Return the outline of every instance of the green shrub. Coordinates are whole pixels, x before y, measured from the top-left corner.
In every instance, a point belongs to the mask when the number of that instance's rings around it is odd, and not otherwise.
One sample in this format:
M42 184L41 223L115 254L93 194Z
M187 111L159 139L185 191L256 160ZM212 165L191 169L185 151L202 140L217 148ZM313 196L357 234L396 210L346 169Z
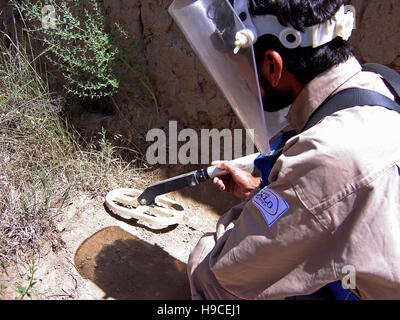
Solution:
M24 20L35 29L26 30L42 43L45 48L45 57L61 70L66 81L65 86L67 92L78 97L93 99L115 94L119 88L119 81L111 68L118 50L112 47L111 39L105 32L100 10L96 1L89 1L92 9L90 13L87 9L81 8L80 1L61 1L50 0L48 1L31 1L11 2L21 13ZM56 13L55 20L55 28L43 28L42 23L42 9L45 4L53 6Z
M74 0L60 1L54 0L18 1L12 0L11 2L20 12L24 20L31 26L27 31L43 44L45 57L61 70L65 80L65 88L69 94L82 98L96 99L113 95L122 89L133 92L137 99L151 99L158 113L158 104L149 79L140 62L140 51L136 41L131 37L117 24L111 24L110 34L105 31L105 25L106 15L96 0L88 0L89 9L85 8L81 1ZM45 5L53 6L55 13L55 28L45 28L42 24L43 15L42 10ZM122 70L129 71L137 83L134 85L125 83L125 75Z

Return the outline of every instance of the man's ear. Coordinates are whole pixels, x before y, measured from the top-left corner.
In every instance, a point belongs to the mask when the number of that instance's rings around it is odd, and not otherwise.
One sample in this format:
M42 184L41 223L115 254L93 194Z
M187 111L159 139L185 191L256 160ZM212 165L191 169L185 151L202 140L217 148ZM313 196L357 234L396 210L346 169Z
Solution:
M278 86L280 81L282 77L283 67L283 62L282 58L279 53L273 50L266 50L265 52L264 59L262 67L262 72L263 72L266 79L267 79L271 86L276 87Z

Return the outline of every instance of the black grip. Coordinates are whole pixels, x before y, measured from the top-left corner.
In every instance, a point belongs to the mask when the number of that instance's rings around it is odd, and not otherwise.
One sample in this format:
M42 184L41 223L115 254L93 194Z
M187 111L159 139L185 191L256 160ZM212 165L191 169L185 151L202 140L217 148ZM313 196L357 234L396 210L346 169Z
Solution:
M190 187L198 185L201 182L205 181L207 177L204 174L204 170L199 170L175 177L170 178L151 185L145 189L143 193L138 197L139 203L142 205L147 205L152 204L157 196L164 194L182 189L186 187Z

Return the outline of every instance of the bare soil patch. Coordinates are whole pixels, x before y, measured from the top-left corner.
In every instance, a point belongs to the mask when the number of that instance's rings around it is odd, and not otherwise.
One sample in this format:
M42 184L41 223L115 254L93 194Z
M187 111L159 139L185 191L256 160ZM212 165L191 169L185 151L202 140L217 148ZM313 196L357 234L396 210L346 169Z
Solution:
M193 188L189 188L168 194L168 197L181 203L185 210L185 215L180 224L157 230L153 230L134 219L126 220L110 212L104 205L105 194L94 197L83 195L71 201L55 219L58 242L50 241L43 243L40 252L33 257L37 269L34 275L36 282L30 291L32 300L92 300L115 299L147 299L151 300L164 299L174 300L191 298L186 272L186 263L191 251L203 234L214 230L218 217L238 201L230 195L221 192L209 181ZM19 261L2 271L0 282L7 287L1 299L18 299L17 287L26 285L27 267L29 261ZM176 170L159 171L155 178L160 180L177 173Z

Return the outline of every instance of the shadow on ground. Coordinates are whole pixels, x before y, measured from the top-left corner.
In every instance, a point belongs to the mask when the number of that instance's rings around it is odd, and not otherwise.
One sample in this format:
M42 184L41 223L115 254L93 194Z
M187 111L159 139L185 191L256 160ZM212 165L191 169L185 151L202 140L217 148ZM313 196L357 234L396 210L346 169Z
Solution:
M190 300L190 289L186 273L186 265L173 257L156 245L150 245L118 227L109 227L99 231L83 242L76 252L74 260L75 267L82 277L90 280L105 292L104 299L110 298L121 300Z

